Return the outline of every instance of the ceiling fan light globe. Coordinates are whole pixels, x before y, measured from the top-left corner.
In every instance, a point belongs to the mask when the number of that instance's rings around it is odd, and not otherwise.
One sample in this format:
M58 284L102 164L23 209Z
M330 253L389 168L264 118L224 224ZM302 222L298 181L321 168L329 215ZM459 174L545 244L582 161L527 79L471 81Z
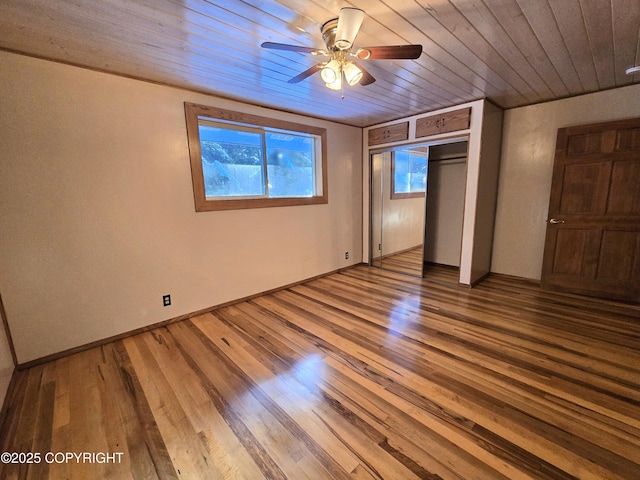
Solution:
M363 72L361 70L358 66L354 64L349 62L344 65L343 69L346 81L351 86L355 85L360 82L363 76Z
M326 83L326 87L333 90L340 90L342 87L342 80L341 76L339 76L332 82L328 82Z
M325 83L329 83L334 82L337 76L333 70L332 71L329 67L324 67L321 71L321 75L322 79Z
M341 8L337 23L335 35L335 47L340 50L347 50L351 47L359 31L364 19L364 11L359 8Z
M339 78L340 74L340 65L337 60L333 59L327 63L325 67L321 71L321 76L323 80L327 84L335 82Z

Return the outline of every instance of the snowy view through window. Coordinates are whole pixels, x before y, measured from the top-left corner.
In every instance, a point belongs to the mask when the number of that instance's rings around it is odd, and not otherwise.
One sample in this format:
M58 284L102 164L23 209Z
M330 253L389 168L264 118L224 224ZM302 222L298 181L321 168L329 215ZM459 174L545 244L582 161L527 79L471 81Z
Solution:
M426 192L427 157L423 155L416 155L409 151L400 151L395 151L394 166L394 193Z
M316 183L314 166L315 138L310 135L304 135L287 132L263 130L255 128L243 128L216 126L201 124L199 128L203 171L206 197L240 197L249 198L264 197L268 198L309 197L314 196Z

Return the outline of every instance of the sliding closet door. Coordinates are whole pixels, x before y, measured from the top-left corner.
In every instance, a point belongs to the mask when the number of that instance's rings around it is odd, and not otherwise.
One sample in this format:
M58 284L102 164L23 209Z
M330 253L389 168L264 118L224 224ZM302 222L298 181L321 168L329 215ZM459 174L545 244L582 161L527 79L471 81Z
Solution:
M422 268L425 197L426 153L424 147L414 153L415 148L381 152L371 155L371 220L370 265L416 276L422 276Z
M383 205L383 178L384 180L383 157L384 154L380 153L371 155L371 187L370 185L371 198L370 213L371 211L370 253L369 257L371 266L382 267L382 251Z

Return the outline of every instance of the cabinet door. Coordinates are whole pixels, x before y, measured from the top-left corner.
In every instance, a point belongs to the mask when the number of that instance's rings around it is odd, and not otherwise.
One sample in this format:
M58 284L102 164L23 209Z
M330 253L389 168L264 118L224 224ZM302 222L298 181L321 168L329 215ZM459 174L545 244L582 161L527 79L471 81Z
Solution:
M368 135L368 145L370 146L393 142L406 140L408 139L409 125L408 121L396 124L378 128L369 130Z
M470 126L470 120L471 108L469 108L448 112L443 114L430 116L418 119L416 122L416 138L445 133L468 129Z
M442 116L441 123L440 133L446 133L455 131L468 129L470 126L470 122L471 108L468 108L447 113Z

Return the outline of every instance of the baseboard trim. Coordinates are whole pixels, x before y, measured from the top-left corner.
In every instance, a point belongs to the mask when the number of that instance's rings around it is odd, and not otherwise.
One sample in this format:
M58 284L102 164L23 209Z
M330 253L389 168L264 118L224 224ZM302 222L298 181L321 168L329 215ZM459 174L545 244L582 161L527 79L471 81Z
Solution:
M506 280L515 281L529 284L536 287L541 287L541 281L539 280L523 277L512 275L493 272L489 272L489 276Z
M269 290L226 302L165 320L116 335L82 345L16 365L16 370L19 371L25 370L81 352L143 333L210 312L259 297L280 291L314 280L360 266L366 266L366 263L361 262L356 264L341 268L322 274Z

